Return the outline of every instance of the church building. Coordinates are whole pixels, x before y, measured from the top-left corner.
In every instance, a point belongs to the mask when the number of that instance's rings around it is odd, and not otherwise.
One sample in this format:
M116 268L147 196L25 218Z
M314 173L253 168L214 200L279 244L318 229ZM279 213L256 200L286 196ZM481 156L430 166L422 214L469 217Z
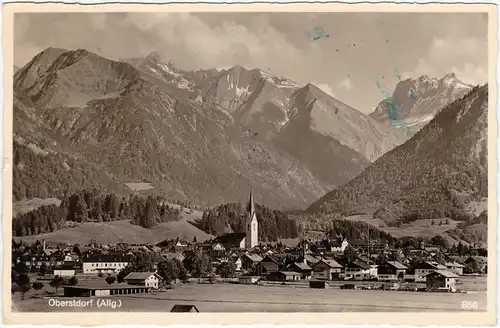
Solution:
M247 208L247 213L248 215L246 225L244 243L245 241L245 248L248 249L253 248L259 244L258 237L258 222L257 217L255 211L255 207L253 197L253 187L250 192L250 197L249 202Z
M245 232L240 232L228 233L220 236L214 239L211 243L219 243L227 249L237 248L244 249L250 249L255 247L259 244L258 235L258 224L253 197L253 189L251 189L250 194L250 198L246 208L245 219Z

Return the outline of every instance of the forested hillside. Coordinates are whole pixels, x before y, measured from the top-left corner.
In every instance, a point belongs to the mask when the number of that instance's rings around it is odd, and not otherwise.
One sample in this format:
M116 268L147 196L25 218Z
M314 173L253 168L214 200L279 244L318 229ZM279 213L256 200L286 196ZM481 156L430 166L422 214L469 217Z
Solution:
M198 224L199 228L209 234L218 235L234 232L245 232L245 223L248 218L247 210L238 203L227 203L204 211L202 218ZM259 225L258 231L259 235L259 240L264 241L276 241L282 238L297 238L299 229L296 221L287 217L287 215L280 211L268 208L259 204L255 204L255 209L257 218Z
M33 211L19 215L13 219L13 236L19 236L34 235L47 232L52 232L63 227L66 221L77 222L106 222L118 220L129 220L134 224L146 228L152 228L158 224L164 222L180 220L180 211L169 206L160 198L151 196L145 197L136 196L124 197L118 197L114 194L104 194L94 190L83 190L63 199L60 206L52 205L43 206Z

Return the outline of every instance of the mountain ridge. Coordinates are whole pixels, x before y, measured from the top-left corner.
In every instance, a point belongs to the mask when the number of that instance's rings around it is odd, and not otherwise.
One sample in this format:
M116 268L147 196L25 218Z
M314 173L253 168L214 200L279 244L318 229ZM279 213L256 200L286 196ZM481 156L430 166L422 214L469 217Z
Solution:
M355 211L370 213L384 221L393 223L399 220L431 219L448 216L455 220L468 220L470 216L466 210L467 203L477 198L487 197L487 122L488 90L486 85L481 87L475 87L466 95L446 107L430 122L405 143L388 152L372 164L362 173L347 184L326 194L307 208L308 213L333 213L344 214Z
M369 116L382 123L407 130L408 137L412 136L435 117L442 109L471 90L473 86L464 83L458 79L455 73L448 73L440 79L436 78L431 78L427 75L423 75L415 79L409 78L398 82L392 94L384 93L386 98L381 101L376 108Z

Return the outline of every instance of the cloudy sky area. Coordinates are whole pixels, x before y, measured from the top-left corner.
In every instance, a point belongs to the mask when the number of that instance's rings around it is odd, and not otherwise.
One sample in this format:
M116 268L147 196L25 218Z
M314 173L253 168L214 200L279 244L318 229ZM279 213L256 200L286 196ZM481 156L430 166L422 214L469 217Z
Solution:
M487 14L472 13L242 13L76 13L16 13L14 24L14 65L22 67L38 53L48 47L71 49L83 48L109 58L115 59L145 56L152 51L158 51L167 63L169 59L180 69L225 68L238 64L250 68L259 68L271 74L286 77L304 85L311 82L346 103L366 113L370 113L382 98L375 81L383 81L389 90L393 90L397 82L395 71L401 73L403 78L426 75L439 78L453 71L464 83L481 84L487 82ZM314 30L320 26L330 37L313 40Z

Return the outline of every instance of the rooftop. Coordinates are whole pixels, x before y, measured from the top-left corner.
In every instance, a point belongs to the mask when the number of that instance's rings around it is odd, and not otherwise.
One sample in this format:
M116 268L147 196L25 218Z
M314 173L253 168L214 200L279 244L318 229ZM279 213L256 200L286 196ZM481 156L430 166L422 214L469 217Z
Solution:
M90 283L88 284L78 284L74 286L62 286L65 288L83 289L96 290L107 290L114 289L133 288L149 288L151 287L129 285L125 283L117 283L113 284L99 283Z
M454 278L459 277L456 274L445 270L437 270L433 272L432 272L425 276L433 275L437 274L443 276L447 278Z
M144 280L148 278L152 275L154 275L154 273L150 272L131 272L131 273L127 275L124 279L127 280Z

